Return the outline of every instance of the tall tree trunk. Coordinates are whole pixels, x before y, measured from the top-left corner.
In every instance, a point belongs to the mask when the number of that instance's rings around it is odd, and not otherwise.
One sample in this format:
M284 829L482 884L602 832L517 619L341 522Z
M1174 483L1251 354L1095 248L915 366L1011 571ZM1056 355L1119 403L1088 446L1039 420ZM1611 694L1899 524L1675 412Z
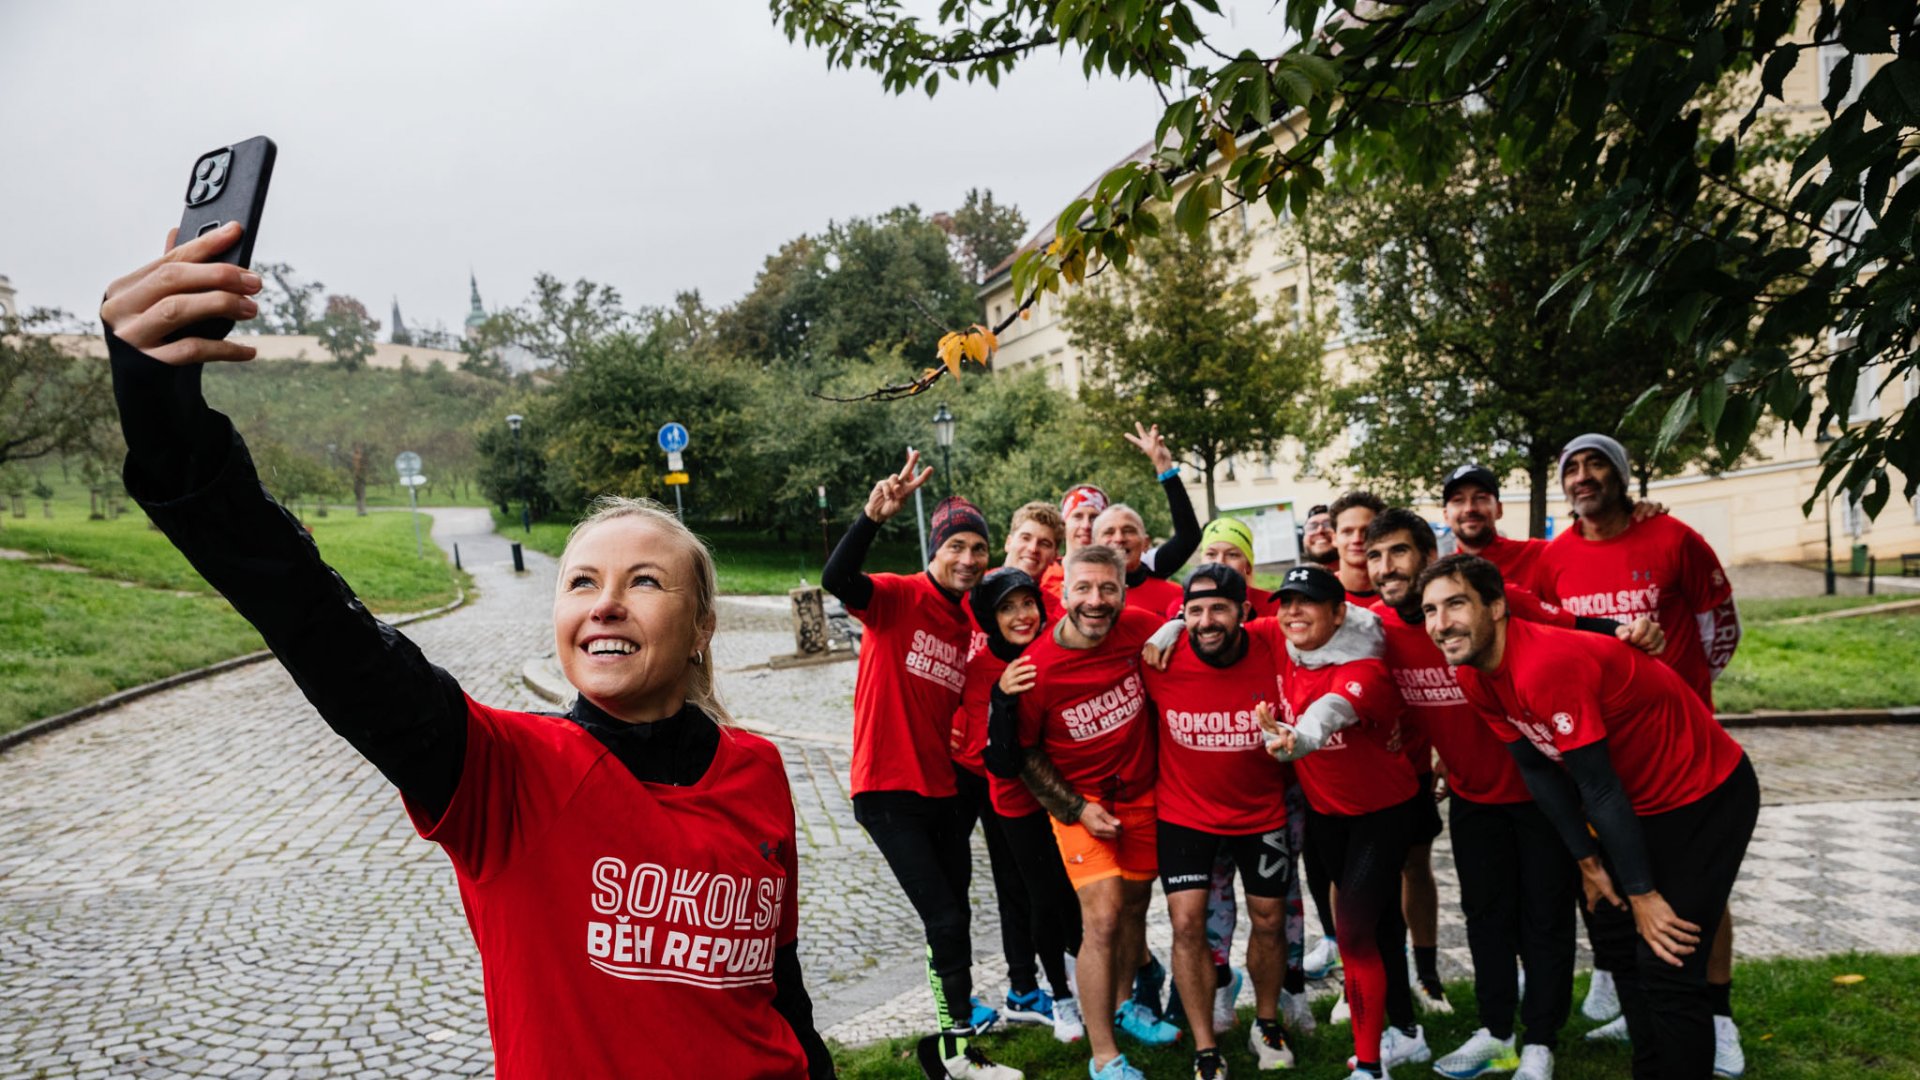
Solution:
M1206 521L1210 521L1217 516L1217 505L1215 471L1219 463L1218 457L1209 456L1204 459L1207 463L1205 471L1205 488L1207 508L1207 514Z
M1529 452L1528 469L1530 488L1530 512L1529 535L1534 538L1545 538L1548 495L1547 485L1550 474L1550 460L1537 446Z
M352 480L356 506L356 515L364 517L368 514L366 499L367 472L369 455L364 445L356 444L352 450Z

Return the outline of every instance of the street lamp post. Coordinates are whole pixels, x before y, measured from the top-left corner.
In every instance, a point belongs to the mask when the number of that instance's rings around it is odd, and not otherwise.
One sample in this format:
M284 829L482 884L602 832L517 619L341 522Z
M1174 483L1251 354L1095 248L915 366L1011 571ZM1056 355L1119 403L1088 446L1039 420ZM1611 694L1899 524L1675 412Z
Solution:
M933 419L937 443L941 449L943 461L943 471L946 481L946 494L950 499L953 494L953 484L950 461L950 451L953 440L955 422L956 418L945 402L940 402Z
M511 414L505 419L513 435L516 479L516 485L522 497L522 512L523 532L530 535L530 508L525 487L521 455L521 441L520 434L524 419L520 414Z

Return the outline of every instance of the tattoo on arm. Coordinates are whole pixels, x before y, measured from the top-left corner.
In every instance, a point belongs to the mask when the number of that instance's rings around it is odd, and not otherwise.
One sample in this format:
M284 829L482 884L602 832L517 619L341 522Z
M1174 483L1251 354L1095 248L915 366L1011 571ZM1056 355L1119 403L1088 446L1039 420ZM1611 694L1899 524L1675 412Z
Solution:
M1065 824L1077 823L1087 801L1067 783L1051 760L1037 748L1028 748L1024 756L1021 777L1043 807L1057 820Z

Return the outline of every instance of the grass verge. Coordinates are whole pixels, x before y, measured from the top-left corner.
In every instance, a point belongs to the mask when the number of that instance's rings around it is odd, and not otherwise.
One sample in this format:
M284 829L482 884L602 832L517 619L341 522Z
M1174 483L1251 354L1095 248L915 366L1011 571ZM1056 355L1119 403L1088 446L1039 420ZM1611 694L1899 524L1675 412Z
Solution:
M1747 1060L1747 1076L1757 1080L1824 1080L1828 1078L1913 1078L1920 1075L1920 1014L1909 991L1920 982L1920 957L1851 954L1810 960L1774 960L1739 964L1732 987ZM1308 1080L1334 1080L1348 1075L1344 1060L1352 1052L1350 1028L1325 1025L1329 1002L1322 1001L1315 1010L1322 1024L1316 1035L1296 1040L1297 1068L1284 1074L1258 1073L1246 1043L1252 1008L1241 1009L1241 1022L1220 1041L1234 1076L1279 1075ZM1044 1028L1024 1027L982 1039L983 1047L995 1060L1024 1070L1029 1080L1073 1080L1087 1076L1087 1044L1059 1045ZM1557 1080L1611 1080L1630 1073L1629 1047L1620 1043L1588 1043L1579 1035L1593 1026L1576 1012L1563 1033L1555 1064ZM835 1048L841 1080L920 1080L922 1074L913 1060L914 1040L896 1040L853 1049ZM1462 1043L1478 1025L1469 982L1447 987L1455 1015L1421 1018L1436 1058ZM1135 1044L1122 1043L1129 1060L1151 1077L1168 1078L1192 1074L1191 1043L1183 1036L1181 1044L1163 1050L1143 1050ZM1402 1065L1394 1075L1431 1076L1430 1065ZM1865 980L1849 987L1833 984L1834 976L1860 974ZM1581 1000L1586 979L1580 978L1574 1001Z
M1756 618L1756 605L1743 608L1743 636L1733 661L1715 685L1715 705L1722 712L1745 712L1757 709L1788 710L1920 706L1920 613L1913 610L1791 625ZM1805 601L1776 601L1781 619L1809 613Z

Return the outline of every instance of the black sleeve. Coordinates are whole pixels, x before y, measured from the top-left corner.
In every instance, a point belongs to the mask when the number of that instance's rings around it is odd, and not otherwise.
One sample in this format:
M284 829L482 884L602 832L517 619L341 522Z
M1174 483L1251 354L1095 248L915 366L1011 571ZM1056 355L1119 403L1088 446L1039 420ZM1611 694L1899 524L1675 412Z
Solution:
M880 525L868 517L863 511L854 521L835 548L823 567L822 586L841 601L850 610L864 610L871 602L873 594L873 581L862 569Z
M1559 834L1573 857L1578 860L1597 855L1598 850L1589 832L1581 803L1580 789L1569 774L1549 759L1525 739L1507 745L1535 802Z
M779 947L776 952L773 976L775 988L773 1007L792 1027L807 1057L809 1080L829 1080L837 1075L831 1056L815 1025L811 1000L805 988L796 942Z
M1649 893L1655 888L1643 829L1612 765L1606 739L1563 753L1563 761L1581 793L1587 817L1608 857L1622 894L1629 896Z
M1585 616L1575 616L1575 629L1587 632L1600 634L1617 638L1618 628L1624 624L1614 620L1605 618Z
M1006 779L1019 779L1024 765L1025 752L1018 739L1017 699L995 685L990 693L987 746L983 752L983 764L993 775Z
M1199 547L1201 528L1189 495L1178 472L1161 483L1167 499L1174 532L1166 542L1144 555L1142 561L1151 575L1164 579L1171 577L1180 570Z
M437 819L450 803L464 760L467 716L466 698L451 676L428 662L413 643L369 613L338 574L324 563L306 530L265 493L244 442L226 417L208 407L201 394L199 366L170 366L154 360L107 333L115 393L129 452L122 474L128 491L201 575L253 625L327 723L387 776L418 810Z

